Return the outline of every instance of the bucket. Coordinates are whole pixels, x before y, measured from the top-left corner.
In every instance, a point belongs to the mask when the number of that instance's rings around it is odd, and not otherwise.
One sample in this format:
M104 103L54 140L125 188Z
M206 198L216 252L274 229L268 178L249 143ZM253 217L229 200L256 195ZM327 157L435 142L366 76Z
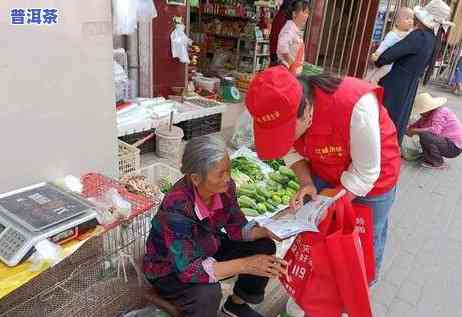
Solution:
M168 126L157 128L155 132L156 136L156 153L159 157L175 161L179 160L181 149L181 144L184 134L182 129L176 126L172 126L172 130L170 131Z

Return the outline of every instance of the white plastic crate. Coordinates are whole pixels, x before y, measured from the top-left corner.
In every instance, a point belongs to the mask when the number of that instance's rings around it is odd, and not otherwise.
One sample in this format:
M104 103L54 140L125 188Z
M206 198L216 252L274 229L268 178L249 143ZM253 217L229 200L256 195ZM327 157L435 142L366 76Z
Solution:
M140 169L140 150L136 147L126 143L118 139L118 156L119 178L127 174L133 173Z

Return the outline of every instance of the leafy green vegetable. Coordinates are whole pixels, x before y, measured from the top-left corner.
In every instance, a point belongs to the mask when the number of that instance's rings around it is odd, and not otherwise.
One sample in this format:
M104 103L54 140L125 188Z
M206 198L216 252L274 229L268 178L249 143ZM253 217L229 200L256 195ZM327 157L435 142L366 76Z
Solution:
M245 157L241 156L243 157L238 157L232 160L231 162L231 166L232 170L237 170L245 174L249 177L255 182L263 180L265 178L261 168L259 165L254 162L253 162Z
M239 206L242 208L246 208L257 209L257 203L251 198L247 196L240 196L238 199Z
M251 180L251 178L237 169L232 169L231 172L231 177L235 182L238 188L250 182Z
M169 192L170 192L171 188L172 190L173 185L169 177L168 176L161 178L158 183L159 183L160 191L165 194Z

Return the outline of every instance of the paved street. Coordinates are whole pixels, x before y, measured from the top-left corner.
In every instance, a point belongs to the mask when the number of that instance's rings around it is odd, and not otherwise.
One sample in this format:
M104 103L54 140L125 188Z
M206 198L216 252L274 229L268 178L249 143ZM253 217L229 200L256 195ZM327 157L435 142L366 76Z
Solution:
M372 290L374 317L418 317L462 316L461 302L462 296L462 177L462 158L449 161L449 169L442 171L436 171L424 169L414 163L402 163L402 173L397 200L392 211L388 243L386 247L384 262L379 283ZM456 97L437 88L423 89L435 96L446 96L449 100L448 104L462 119L462 97Z

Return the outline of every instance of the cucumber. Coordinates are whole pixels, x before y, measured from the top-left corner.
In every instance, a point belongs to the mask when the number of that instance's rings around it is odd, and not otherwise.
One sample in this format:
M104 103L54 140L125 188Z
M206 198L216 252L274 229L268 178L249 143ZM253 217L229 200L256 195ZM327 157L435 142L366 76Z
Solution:
M268 179L266 182L268 188L271 189L277 189L277 188L279 184L271 179Z
M272 201L276 203L278 205L280 205L282 203L282 199L277 195L273 195L272 197Z
M241 188L243 187L239 188L239 196L245 196L252 197L256 194L256 190L254 190L256 189L252 190L245 188Z
M258 211L254 209L248 208L243 208L241 207L242 212L247 216L255 217L260 215Z
M277 206L273 206L273 205L268 202L270 201L267 201L264 203L266 207L269 212L274 212L277 208Z
M277 201L275 201L271 199L266 201L268 202L266 203L268 203L274 206L274 209L276 209L282 204L275 202Z
M242 189L250 191L255 191L256 189L256 185L254 184L244 184L240 186L240 189Z
M283 195L285 196L282 196L282 202L284 205L288 205L290 203L291 197L287 195Z
M289 188L286 189L287 196L288 195L292 197L298 192L293 189L289 187Z
M242 209L243 208L257 209L257 203L251 198L247 196L240 196L238 199L239 205Z
M280 166L278 170L280 174L287 177L291 179L296 179L296 176L294 172L289 168L285 166Z
M267 199L268 198L262 195L260 195L257 193L252 197L255 198L256 202L261 203L266 201Z
M267 198L271 198L271 194L267 189L262 186L258 186L260 187L257 187L257 194L258 194Z
M296 182L292 180L290 181L289 181L287 186L291 189L296 190L294 191L298 191L300 188L299 184Z
M263 203L258 203L257 206L257 210L260 214L264 214L268 211L265 204Z
M288 177L284 176L280 173L278 172L274 172L276 173L270 173L269 175L270 179L282 185L286 185L290 180Z

